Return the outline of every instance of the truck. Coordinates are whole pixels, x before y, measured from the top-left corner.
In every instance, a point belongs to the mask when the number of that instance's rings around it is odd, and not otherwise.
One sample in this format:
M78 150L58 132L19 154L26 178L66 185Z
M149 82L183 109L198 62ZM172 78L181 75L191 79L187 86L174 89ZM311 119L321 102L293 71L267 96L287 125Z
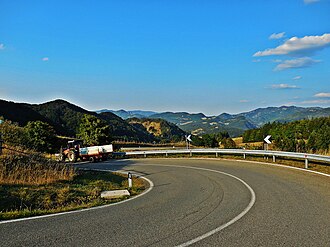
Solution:
M61 148L60 153L58 156L59 161L63 161L63 162L67 159L71 162L76 162L79 158L82 162L87 160L91 162L95 162L101 160L106 161L113 152L113 145L111 144L106 145L96 146L83 147L82 142L81 140L70 140L72 141L68 141L68 146L65 148Z

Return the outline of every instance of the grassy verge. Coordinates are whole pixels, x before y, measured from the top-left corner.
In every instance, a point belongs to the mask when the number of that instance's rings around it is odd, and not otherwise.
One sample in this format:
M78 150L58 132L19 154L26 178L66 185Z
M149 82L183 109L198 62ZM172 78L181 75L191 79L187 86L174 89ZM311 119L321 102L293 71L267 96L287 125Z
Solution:
M52 183L40 185L31 184L27 185L15 184L0 184L0 220L4 220L53 213L73 210L98 206L115 202L122 200L126 198L107 200L100 198L100 193L105 190L124 189L128 188L127 176L125 175L107 172L91 171L77 171L75 176L70 180L57 181L56 183ZM130 190L131 195L136 195L142 192L147 186L146 182L140 178L133 178L133 186Z
M44 155L40 153L24 151L24 153L13 153L8 152L4 155L0 156L0 184L11 184L34 185L47 184L52 183L63 180L72 180L75 175L75 171L72 165L57 162L53 160L47 159Z

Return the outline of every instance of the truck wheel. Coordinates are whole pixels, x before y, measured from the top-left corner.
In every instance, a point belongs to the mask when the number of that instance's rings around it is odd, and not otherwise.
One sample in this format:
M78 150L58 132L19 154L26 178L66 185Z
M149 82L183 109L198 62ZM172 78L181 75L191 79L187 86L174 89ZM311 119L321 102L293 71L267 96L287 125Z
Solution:
M93 163L95 162L95 158L94 157L90 157L89 160L92 164Z
M77 161L77 157L75 153L73 152L69 152L68 154L68 158L70 162L76 162Z

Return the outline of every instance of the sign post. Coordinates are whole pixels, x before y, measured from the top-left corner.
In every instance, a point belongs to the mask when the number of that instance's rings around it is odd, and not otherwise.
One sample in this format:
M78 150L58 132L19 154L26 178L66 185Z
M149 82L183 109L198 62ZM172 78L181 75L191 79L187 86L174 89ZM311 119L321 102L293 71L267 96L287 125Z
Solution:
M264 140L266 144L265 148L266 146L266 150L268 150L268 144L271 144L270 137L271 139L271 135L267 135L264 139Z
M192 142L191 137L191 135L185 135L186 141L186 145L187 149L190 149L190 142Z
M264 139L265 144L264 145L264 150L268 151L268 145L271 144L270 137L271 139L271 135L267 135ZM268 156L263 156L265 157L263 158L268 160Z

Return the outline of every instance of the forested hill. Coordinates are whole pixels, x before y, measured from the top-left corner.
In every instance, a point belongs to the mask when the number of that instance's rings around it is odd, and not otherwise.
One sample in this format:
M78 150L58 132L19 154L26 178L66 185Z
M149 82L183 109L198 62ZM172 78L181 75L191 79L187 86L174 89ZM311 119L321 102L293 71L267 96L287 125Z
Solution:
M273 142L276 148L280 150L286 151L305 152L315 152L326 153L330 151L330 117L323 117L307 120L302 120L296 121L289 123L279 123L277 122L265 124L263 127L256 129L244 131L246 132L243 135L243 142L250 142L263 141L264 137L268 135L272 135Z
M207 116L202 113L174 112L166 112L154 113L150 111L131 111L119 110L121 111L102 110L99 112L104 112L109 111L119 116L124 119L135 117L140 118L160 118L175 124L183 130L200 136L207 133L211 134L211 133L215 134L223 131L227 132L233 137L242 135L245 130L252 129L260 127L269 122L290 122L303 119L310 119L320 117L325 117L330 116L330 108L312 107L280 106L282 107L274 107L260 108L247 112L236 114L223 113L217 116Z
M114 114L109 112L98 113L89 111L63 100L56 100L41 104L32 104L18 103L0 100L0 116L7 120L18 123L21 126L25 126L30 121L40 121L45 122L52 126L58 135L63 135L72 137L76 137L79 126L84 115L92 115L104 121L110 126L111 136L114 139L123 139L129 141L133 141L150 142L159 140L155 136L147 131L140 128L137 128Z

